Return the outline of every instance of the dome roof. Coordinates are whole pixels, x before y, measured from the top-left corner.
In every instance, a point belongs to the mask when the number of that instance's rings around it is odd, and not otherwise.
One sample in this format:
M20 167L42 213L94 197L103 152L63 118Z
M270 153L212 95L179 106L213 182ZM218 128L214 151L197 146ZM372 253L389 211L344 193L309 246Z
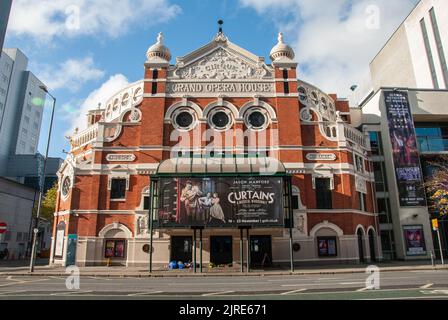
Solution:
M284 33L279 33L278 38L278 42L276 46L275 45L271 51L270 56L270 57L272 61L276 61L280 60L285 57L291 60L293 60L295 56L295 54L292 48L288 45L284 43L283 34Z
M152 60L162 59L166 61L170 61L171 59L171 54L169 49L163 44L164 38L162 33L159 33L157 39L157 43L153 45L148 49L147 54L148 61L154 61Z

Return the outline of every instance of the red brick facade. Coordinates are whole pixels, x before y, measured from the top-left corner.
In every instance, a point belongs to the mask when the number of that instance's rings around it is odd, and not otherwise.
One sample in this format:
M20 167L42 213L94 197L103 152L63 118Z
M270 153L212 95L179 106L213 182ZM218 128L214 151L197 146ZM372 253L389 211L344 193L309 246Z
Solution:
M88 238L92 241L100 241L102 230L124 230L131 233L130 242L140 237L136 230L137 214L146 214L142 208L145 187L149 186L150 174L154 174L161 162L172 157L171 150L178 142L169 138L176 127L166 116L173 105L198 106L203 113L212 103L233 106L239 113L245 105L251 103L271 107L277 118L271 119L268 128L254 135L267 134L266 142L257 143L255 147L268 150L268 156L279 159L285 166L288 174L293 177L292 184L299 192L300 208L294 212L294 217L305 223L300 226L297 221L293 240L297 242L314 239L309 251L297 254L296 262L321 259L315 253L320 229L326 235L333 232L338 238L339 247L349 246L349 254L338 253L337 259L341 261L356 261L357 230L362 226L366 249L368 245L368 230L374 230L375 255L366 253L366 257L380 257L373 189L373 176L368 158L368 138L345 122L340 115L348 112L348 102L337 99L336 95L327 95L318 89L297 79L297 68L292 59L275 61L271 66L264 65L267 74L260 82L272 84L273 92L243 92L240 96L234 92L221 92L215 90L209 93L175 92L169 86L174 83L182 83L178 71L189 63L195 65L197 57L204 53L211 55L218 50L224 50L240 59L251 60L252 56L243 57L247 53L226 39L216 39L208 45L185 57L175 67L162 60L150 58L145 65L144 80L133 85L127 99L138 102L127 109L123 107L126 100L126 89L112 98L100 117L96 114L91 115L89 128L72 138L72 152L60 170L60 191L58 198L54 231L55 239L57 227L62 220L66 223L65 235L76 234L80 242L77 257L77 264L104 264L104 240L94 249L89 249ZM249 130L243 119L235 119L231 128L214 136L230 139L224 146L234 154L242 153L246 147L254 147L238 136L238 130L244 131ZM317 209L315 186L313 182L316 177L326 177L332 180L332 209L324 210ZM193 143L180 144L185 149L200 153L209 143L203 139L194 139L195 135L201 137L211 128L207 121L198 119L198 125L188 133ZM128 184L124 201L111 200L110 181L114 176L125 177ZM356 179L365 186L366 200L365 207L361 208ZM142 263L139 255L128 250L127 265ZM363 170L356 172L355 153L362 158ZM201 83L207 88L203 79L192 78L191 82ZM300 96L298 88L306 90L306 99ZM94 258L90 258L89 250L98 250ZM169 239L169 230L158 240ZM87 249L80 247L82 241L87 241ZM232 78L219 81L232 84ZM279 252L277 260L283 262L284 258ZM311 114L309 119L302 115L307 111ZM64 181L68 178L67 187L64 192ZM64 260L53 257L53 263ZM285 81L290 91L285 93ZM142 241L148 243L147 237L141 237ZM315 93L319 101L312 101ZM329 104L321 111L321 104ZM263 60L258 60L258 66L263 65ZM118 99L119 110L114 110ZM152 78L156 69L157 79ZM144 91L138 91L139 85ZM214 79L213 84L220 82ZM274 261L277 255L274 251Z

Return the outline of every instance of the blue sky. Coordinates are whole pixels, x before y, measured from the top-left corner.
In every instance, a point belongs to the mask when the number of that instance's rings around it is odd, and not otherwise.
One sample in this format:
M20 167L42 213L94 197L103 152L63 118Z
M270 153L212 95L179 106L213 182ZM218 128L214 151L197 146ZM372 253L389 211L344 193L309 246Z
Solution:
M276 44L277 32L284 31L286 40L296 50L296 59L300 65L300 78L311 82L329 92L336 92L343 96L348 95L348 88L364 76L371 59L418 0L359 0L355 2L348 0L189 0L180 1L167 0L14 0L5 47L19 47L30 59L29 69L44 81L58 100L54 131L50 152L52 156L66 157L61 151L69 148L65 135L70 133L74 127L82 127L85 111L103 101L128 82L133 82L143 78L143 65L147 48L154 43L158 32L164 32L166 45L170 48L173 58L187 54L210 41L217 31L217 20L221 18L225 20L224 31L231 41L258 55L263 56L269 61L269 51ZM46 111L39 150L43 152L45 147L49 112Z

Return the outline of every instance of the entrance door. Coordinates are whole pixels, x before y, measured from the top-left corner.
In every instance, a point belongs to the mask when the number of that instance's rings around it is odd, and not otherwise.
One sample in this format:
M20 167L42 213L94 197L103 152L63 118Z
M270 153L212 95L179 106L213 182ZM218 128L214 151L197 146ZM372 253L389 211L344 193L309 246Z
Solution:
M210 262L216 265L228 265L233 263L233 253L232 246L233 242L231 236L212 236L210 239L210 246L211 244L210 253Z
M272 265L272 241L271 236L250 236L251 260L251 265L254 267L264 267Z
M374 230L370 230L368 236L369 234L369 245L370 251L371 261L376 261L375 241L375 235L373 231Z
M192 237L177 236L173 236L172 238L171 236L171 246L170 261L183 262L183 263L192 262L192 244L193 242Z
M358 243L359 255L359 259L360 263L364 263L365 262L364 255L364 245L363 234L361 230L358 230L357 234L358 238Z

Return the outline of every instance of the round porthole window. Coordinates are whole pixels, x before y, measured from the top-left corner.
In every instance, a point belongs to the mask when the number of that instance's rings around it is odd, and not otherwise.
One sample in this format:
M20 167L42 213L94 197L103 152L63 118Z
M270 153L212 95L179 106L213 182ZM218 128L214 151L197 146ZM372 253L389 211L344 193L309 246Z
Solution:
M261 128L265 126L266 122L266 118L264 114L260 112L254 112L249 115L248 120L249 124L254 128Z
M192 114L188 113L190 112L182 111L184 112L181 112L176 116L175 121L176 123L180 128L187 129L192 125L194 120Z
M195 126L197 122L197 118L195 112L192 110L188 108L182 108L178 110L172 115L172 122L174 127L179 130L186 131L192 130Z
M245 122L247 127L254 130L262 130L267 128L269 124L268 117L265 111L260 109L261 108L256 108L246 113L245 118Z
M223 130L228 128L231 123L231 119L229 115L224 111L219 111L212 114L211 119L211 123L214 128L219 130Z
M68 196L71 185L71 181L70 177L66 177L63 181L62 186L62 195L63 197L67 197Z

